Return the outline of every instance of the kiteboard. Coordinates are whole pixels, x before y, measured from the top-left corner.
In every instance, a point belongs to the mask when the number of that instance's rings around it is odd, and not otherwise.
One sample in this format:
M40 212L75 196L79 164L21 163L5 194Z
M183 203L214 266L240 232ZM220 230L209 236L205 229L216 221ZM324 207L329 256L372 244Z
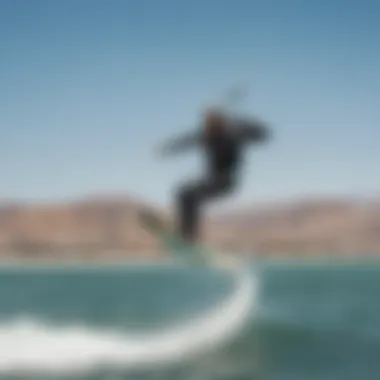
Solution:
M214 264L216 260L215 253L209 248L200 244L189 243L184 240L178 235L170 230L169 226L157 215L151 211L141 210L138 214L141 224L161 242L169 253L174 257L179 259L187 264L198 266L209 266Z

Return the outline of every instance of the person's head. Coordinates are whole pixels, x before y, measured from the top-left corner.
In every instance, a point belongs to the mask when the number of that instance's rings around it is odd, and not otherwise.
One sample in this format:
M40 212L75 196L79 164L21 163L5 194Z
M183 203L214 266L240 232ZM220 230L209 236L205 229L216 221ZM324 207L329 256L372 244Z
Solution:
M214 108L208 108L204 113L204 131L207 136L213 136L222 134L225 130L226 124L226 118L224 114L219 110Z

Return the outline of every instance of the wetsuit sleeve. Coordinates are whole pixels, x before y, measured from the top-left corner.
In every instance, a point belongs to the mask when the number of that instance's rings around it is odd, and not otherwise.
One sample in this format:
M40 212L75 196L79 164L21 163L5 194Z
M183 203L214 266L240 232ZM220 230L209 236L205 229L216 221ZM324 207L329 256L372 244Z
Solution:
M173 154L178 153L192 147L197 146L200 142L200 137L198 133L189 133L174 139L168 141L163 145L163 149L166 155L167 154Z
M270 137L270 132L268 126L263 122L256 120L254 121L243 121L239 123L238 133L241 140L249 142L266 142Z

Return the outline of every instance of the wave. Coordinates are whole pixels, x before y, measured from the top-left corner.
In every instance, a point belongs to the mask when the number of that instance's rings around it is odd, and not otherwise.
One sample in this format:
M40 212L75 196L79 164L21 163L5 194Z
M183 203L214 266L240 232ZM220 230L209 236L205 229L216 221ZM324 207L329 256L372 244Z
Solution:
M196 356L209 349L216 348L232 337L244 323L249 316L258 294L258 285L256 277L246 270L235 274L237 278L235 289L228 297L220 302L216 307L185 325L159 331L145 335L131 335L121 331L103 330L83 325L73 326L54 326L39 319L27 318L0 323L0 373L78 373L89 372L105 368L126 370L131 369L139 369L171 364L184 361Z

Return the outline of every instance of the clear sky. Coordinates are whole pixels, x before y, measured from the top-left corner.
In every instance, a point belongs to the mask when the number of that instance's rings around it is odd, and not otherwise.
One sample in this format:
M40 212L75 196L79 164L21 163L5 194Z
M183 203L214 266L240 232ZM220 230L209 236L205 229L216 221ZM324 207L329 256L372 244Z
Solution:
M250 85L251 94L240 108L247 114L257 114L271 124L275 138L269 146L252 151L247 157L247 168L243 187L235 200L243 202L292 197L300 195L373 194L380 190L380 3L375 0L321 0L317 1L291 0L201 0L70 0L62 1L40 0L2 0L0 7L0 198L55 199L101 193L127 193L162 203L169 202L173 186L186 177L198 175L200 159L193 153L160 162L153 154L153 146L169 137L183 133L199 120L201 108L205 103L218 97L224 89L238 81Z

